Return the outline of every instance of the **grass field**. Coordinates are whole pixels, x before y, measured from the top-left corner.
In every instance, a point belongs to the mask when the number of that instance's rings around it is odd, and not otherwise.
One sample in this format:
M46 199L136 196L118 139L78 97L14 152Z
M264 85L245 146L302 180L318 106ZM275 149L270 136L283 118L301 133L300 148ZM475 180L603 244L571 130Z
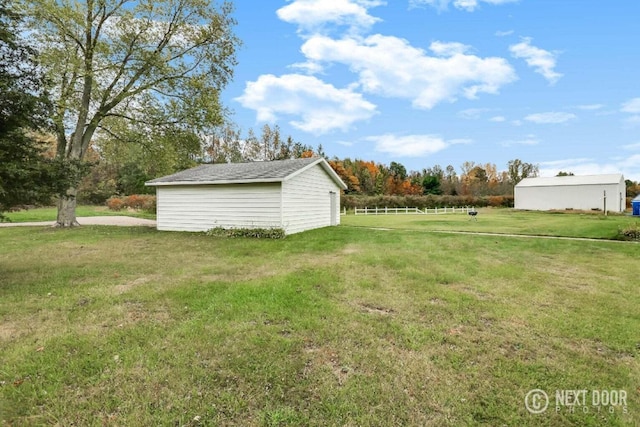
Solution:
M6 213L6 217L12 222L30 222L55 221L57 217L57 207L41 207L37 208ZM114 211L110 210L105 206L83 206L77 206L76 213L77 217L96 216L104 216L123 215L149 219L155 219L156 215L148 212L129 210Z
M547 212L516 211L511 209L499 208L485 208L478 210L477 220L470 220L469 216L464 214L396 215L348 215L342 217L342 223L346 225L370 227L376 227L422 231L426 230L483 232L509 234L579 237L605 239L616 239L620 228L633 224L640 223L640 219L629 215L613 214L606 216L601 213Z
M493 232L537 232L532 223L546 225L540 234L568 230L559 234L604 237L613 226L616 217L600 219L569 216L564 225L554 223L561 215L511 217L506 210L498 220L482 212L476 225L465 218L436 218L437 226L423 218L343 216L344 226L311 231L276 241L214 238L198 234L158 232L150 228L88 227L66 230L39 228L0 228L0 424L8 425L367 426L396 425L435 426L485 425L490 426L631 426L640 424L640 293L638 289L638 243L513 238L505 236L459 235L418 232L449 227L488 227ZM589 390L585 407L555 409L555 390ZM548 410L538 415L529 413L523 401L531 388L545 390L552 401ZM592 390L625 390L627 406L592 406ZM369 225L392 230L372 230Z

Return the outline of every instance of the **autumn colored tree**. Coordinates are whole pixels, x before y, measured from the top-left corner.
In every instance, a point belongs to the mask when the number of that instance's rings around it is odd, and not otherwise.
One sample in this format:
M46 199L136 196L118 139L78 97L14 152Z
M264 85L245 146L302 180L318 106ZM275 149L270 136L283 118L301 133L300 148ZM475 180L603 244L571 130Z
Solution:
M361 191L364 194L372 195L377 193L378 188L377 183L378 177L381 173L379 167L372 161L355 160L352 166L354 175L359 179Z
M336 159L333 159L328 162L331 167L347 186L347 190L345 190L345 193L360 193L360 185L359 181L357 177L353 175L351 171L344 167L343 162Z
M627 179L626 181L625 179L627 197L633 198L639 195L640 193L640 183L632 181Z

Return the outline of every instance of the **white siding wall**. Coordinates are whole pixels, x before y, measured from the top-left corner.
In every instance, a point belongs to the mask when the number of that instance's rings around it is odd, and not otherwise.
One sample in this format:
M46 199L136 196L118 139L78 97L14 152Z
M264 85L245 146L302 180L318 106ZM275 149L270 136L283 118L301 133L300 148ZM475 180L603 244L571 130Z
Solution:
M235 228L243 227L250 228L264 228L281 227L280 205L281 201L281 183L267 183L263 184L205 185L170 186L157 186L157 229L168 231L205 231L214 227Z
M603 209L603 193L606 189L607 199L607 211L620 212L626 208L624 199L627 190L619 185L611 184L609 185L586 185L564 186L522 187L515 187L515 209L536 210L563 210L568 208L580 210ZM620 202L620 192L622 192L624 202Z
M283 228L290 234L331 225L331 200L330 192L336 192L335 217L337 226L340 222L340 189L319 164L283 182Z

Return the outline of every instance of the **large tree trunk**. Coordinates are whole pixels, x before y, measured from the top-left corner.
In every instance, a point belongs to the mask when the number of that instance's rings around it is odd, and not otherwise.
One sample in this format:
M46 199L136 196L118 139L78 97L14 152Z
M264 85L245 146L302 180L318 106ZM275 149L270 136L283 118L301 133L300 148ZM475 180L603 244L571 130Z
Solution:
M56 226L59 227L71 227L80 225L76 219L76 202L77 188L73 187L68 189L64 195L61 195L58 204L58 210Z

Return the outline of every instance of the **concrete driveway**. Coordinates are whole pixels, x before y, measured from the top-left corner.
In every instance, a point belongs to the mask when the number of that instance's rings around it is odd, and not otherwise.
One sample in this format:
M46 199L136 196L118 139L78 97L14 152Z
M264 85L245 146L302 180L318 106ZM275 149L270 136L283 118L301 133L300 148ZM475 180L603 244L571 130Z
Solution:
M124 226L143 226L156 227L156 221L154 220L138 218L126 216L96 216L94 217L77 217L77 220L80 225L101 225ZM32 226L54 226L56 221L44 221L42 222L1 222L0 227Z

